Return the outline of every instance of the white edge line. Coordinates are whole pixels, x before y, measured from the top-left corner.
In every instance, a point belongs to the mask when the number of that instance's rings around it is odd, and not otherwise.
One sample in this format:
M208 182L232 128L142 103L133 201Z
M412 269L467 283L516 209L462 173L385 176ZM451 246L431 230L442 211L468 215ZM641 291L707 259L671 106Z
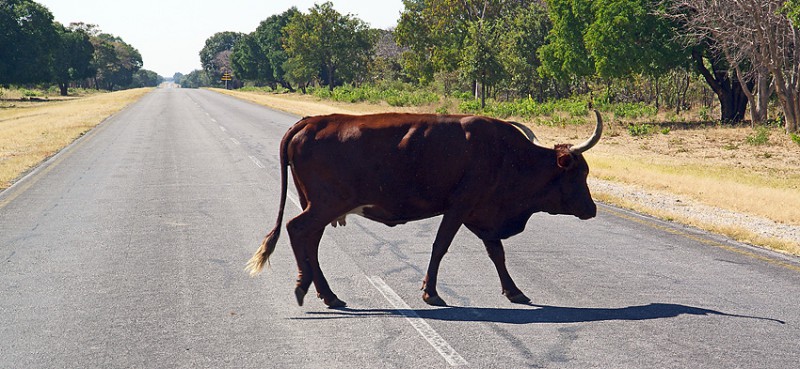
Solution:
M220 125L219 127L222 132L226 132L227 131L225 127Z
M240 145L240 142L234 138L231 137L230 139L234 144L239 145Z
M367 277L368 280L386 299L418 332L451 366L459 366L468 364L466 360L459 354L423 319L408 305L378 276Z

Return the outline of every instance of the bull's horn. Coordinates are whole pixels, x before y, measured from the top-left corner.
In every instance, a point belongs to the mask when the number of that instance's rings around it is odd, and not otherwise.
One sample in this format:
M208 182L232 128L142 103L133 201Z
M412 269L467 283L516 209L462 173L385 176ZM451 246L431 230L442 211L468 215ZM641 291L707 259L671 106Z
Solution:
M586 141L578 145L571 147L570 150L573 154L580 154L590 149L598 143L602 134L603 126L602 120L600 114L597 110L594 110L596 117L597 122L595 130L592 136Z
M529 139L533 144L542 148L549 149L549 148L543 145L537 138L530 128L520 123L509 121L508 123L512 124L515 127Z

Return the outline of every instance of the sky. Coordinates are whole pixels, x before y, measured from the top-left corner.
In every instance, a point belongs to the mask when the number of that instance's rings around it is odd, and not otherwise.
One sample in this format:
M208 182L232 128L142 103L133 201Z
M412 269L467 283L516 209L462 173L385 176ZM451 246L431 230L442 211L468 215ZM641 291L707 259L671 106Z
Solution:
M170 78L177 72L184 74L201 68L199 53L205 44L205 40L217 32L228 31L247 33L253 32L261 21L274 14L279 14L294 6L304 13L316 3L324 3L319 0L231 0L217 1L195 0L34 0L53 12L54 20L66 25L73 22L96 24L102 32L109 33L121 38L140 52L144 63L143 68L154 71L164 77ZM343 14L350 14L363 20L373 28L387 29L395 26L403 8L402 0L331 0L334 9Z

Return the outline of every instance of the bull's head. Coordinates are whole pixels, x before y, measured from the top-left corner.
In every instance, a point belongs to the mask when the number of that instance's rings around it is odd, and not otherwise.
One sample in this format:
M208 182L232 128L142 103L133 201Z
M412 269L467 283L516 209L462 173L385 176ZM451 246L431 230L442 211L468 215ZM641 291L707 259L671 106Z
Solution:
M562 214L573 215L581 219L588 219L596 216L597 208L591 196L587 183L589 168L582 154L598 143L602 134L603 126L600 114L595 110L597 123L593 135L586 141L578 145L561 144L555 146L555 157L558 173L554 179L548 186L548 192L546 196L549 200L544 210L552 214ZM534 145L550 150L554 150L542 145L534 135L531 139Z

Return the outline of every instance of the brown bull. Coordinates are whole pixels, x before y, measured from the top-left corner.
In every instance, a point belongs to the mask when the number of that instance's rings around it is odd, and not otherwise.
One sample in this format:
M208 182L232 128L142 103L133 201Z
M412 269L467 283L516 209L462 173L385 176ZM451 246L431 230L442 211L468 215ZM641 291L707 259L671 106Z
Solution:
M330 307L346 306L332 291L320 268L318 257L319 242L327 224L343 224L346 214L356 214L390 226L439 215L443 215L432 249L432 254L423 284L423 300L432 305L446 305L435 290L439 265L459 228L464 225L482 240L499 275L503 294L512 302L525 303L531 301L517 287L506 269L504 252L501 240L522 232L530 216L536 212L573 215L583 220L596 216L596 207L586 183L589 167L581 154L599 142L602 131L601 116L595 111L597 122L594 134L585 142L576 146L561 144L551 148L542 147L530 130L517 123L476 116L456 116L405 114L385 114L358 116L333 115L304 118L291 127L280 142L281 188L280 208L275 226L246 265L252 275L258 274L275 248L280 232L287 193L287 166L290 166L303 211L286 225L299 270L299 276L295 293L300 306L312 282L323 300Z

